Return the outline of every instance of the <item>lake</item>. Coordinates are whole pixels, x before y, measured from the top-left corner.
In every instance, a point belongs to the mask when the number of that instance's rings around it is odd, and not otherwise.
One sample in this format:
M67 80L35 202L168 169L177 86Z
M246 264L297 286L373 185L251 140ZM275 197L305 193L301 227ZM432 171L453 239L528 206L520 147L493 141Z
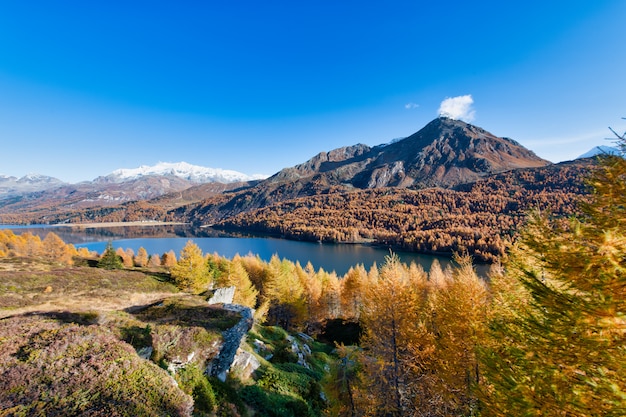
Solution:
M389 249L365 244L326 244L286 240L273 237L228 233L208 228L194 228L184 225L148 226L136 226L83 228L59 226L22 226L0 225L0 228L11 229L17 234L27 232L43 237L51 231L55 233L67 243L102 253L109 241L116 248L131 249L136 253L141 246L151 255L156 254L161 255L173 249L177 256L188 241L192 240L205 254L216 253L229 259L238 254L243 256L249 254L257 255L265 261L269 261L274 254L294 262L298 261L303 267L309 262L317 269L322 268L327 271L334 271L340 276L344 275L353 265L362 264L368 269L374 264L382 265L390 253ZM450 258L406 252L395 252L404 263L417 262L428 272L432 263L436 258L444 268L451 263ZM477 264L477 271L484 276L488 266Z

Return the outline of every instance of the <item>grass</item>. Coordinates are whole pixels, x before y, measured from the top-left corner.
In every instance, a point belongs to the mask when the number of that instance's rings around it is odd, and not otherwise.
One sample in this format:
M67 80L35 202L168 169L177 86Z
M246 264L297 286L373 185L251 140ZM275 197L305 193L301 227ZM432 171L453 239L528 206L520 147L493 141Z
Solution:
M146 271L126 270L111 271L83 266L64 266L26 258L0 258L0 317L27 311L34 311L36 307L41 306L41 310L46 311L54 305L61 307L70 306L75 309L82 305L88 308L100 307L104 309L125 308L137 302L141 303L165 295L178 293L178 289L161 274Z
M242 399L250 409L254 410L255 415L272 416L317 416L322 415L326 404L322 398L322 379L330 363L334 360L331 355L333 347L329 345L313 341L302 341L298 336L294 336L299 344L306 343L311 349L311 354L306 359L309 369L297 364L297 357L291 350L291 343L287 340L288 332L278 326L255 326L248 336L248 340L251 345L256 338L264 343L267 351L274 353L270 360L261 359L262 366L253 374L253 380L241 386L239 391Z

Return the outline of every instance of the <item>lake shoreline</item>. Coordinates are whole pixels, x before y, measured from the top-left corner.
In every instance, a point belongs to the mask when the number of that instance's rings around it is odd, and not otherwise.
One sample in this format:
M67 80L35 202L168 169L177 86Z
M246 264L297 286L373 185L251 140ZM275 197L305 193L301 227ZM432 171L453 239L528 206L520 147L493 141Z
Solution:
M185 225L189 225L192 223L178 222L147 221L135 221L131 222L107 222L85 223L75 223L53 224L46 226L53 227L65 227L85 229L94 228L121 227L153 226L168 226Z

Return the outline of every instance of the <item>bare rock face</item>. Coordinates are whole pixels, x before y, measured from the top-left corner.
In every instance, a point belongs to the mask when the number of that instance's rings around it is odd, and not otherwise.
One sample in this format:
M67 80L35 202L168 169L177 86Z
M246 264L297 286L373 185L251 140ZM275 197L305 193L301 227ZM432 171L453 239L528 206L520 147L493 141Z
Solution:
M239 375L241 379L246 379L250 377L261 365L258 359L254 355L254 354L243 349L239 348L229 369L230 372L235 371Z

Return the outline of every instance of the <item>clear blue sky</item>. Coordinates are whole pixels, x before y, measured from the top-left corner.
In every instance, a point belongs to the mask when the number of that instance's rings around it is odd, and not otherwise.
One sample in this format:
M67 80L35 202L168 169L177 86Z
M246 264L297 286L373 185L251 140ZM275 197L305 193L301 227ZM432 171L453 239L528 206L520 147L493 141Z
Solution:
M185 162L210 167L269 174L309 159L318 152L356 143L375 145L414 133L436 117L443 99L471 95L473 123L497 135L511 137L552 162L574 158L597 145L607 145L608 125L623 132L626 128L626 34L626 1L583 0L506 2L362 1L73 1L3 0L0 6L0 174L19 176L34 172L53 176L68 182L90 180L114 170L164 162Z

